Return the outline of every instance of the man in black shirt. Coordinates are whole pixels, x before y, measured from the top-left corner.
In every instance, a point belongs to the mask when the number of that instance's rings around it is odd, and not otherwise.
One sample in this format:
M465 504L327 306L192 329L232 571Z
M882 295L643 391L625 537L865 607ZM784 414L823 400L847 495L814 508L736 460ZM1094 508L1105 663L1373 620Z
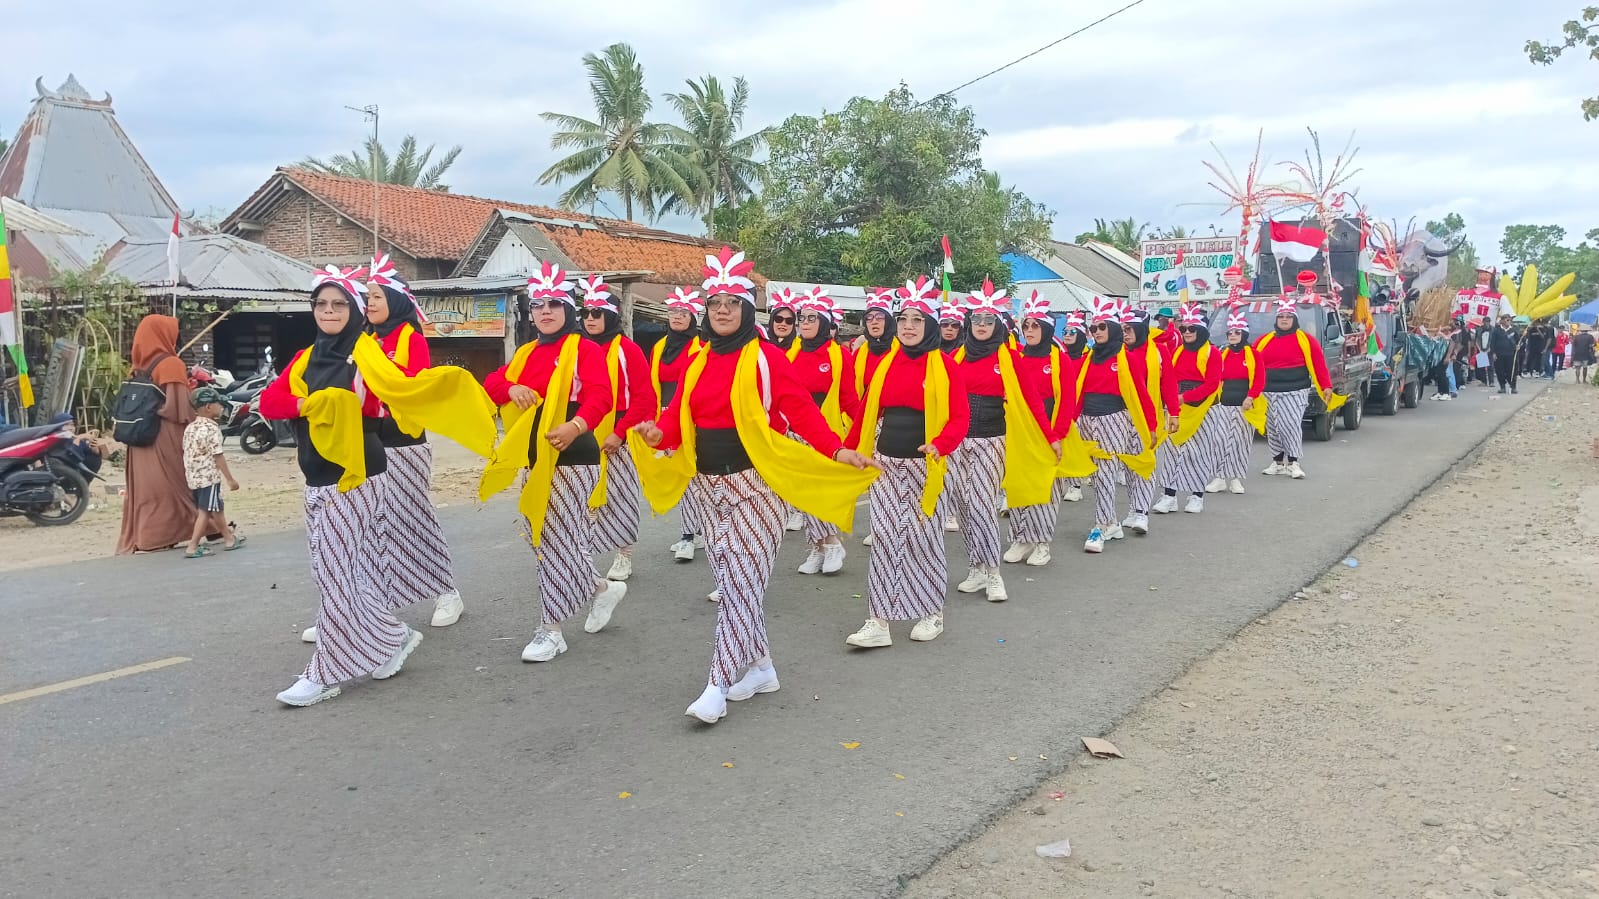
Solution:
M1589 366L1595 362L1596 339L1592 331L1588 330L1582 330L1576 334L1571 343L1571 362L1577 383L1589 383Z
M1488 348L1499 387L1499 393L1516 392L1519 335L1512 323L1512 316L1503 313L1490 333Z

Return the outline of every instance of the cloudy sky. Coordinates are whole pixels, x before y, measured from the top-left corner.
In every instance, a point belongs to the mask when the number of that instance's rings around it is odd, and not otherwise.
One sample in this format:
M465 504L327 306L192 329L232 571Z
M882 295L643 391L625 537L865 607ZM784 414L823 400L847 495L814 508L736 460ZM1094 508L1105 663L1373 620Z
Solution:
M121 123L182 206L200 211L233 209L280 164L355 148L369 127L345 105L380 104L384 134L466 147L447 180L458 193L548 203L560 190L535 184L552 159L541 111L590 112L579 57L618 40L636 47L653 94L681 89L684 79L707 73L747 76L752 86L751 128L840 107L853 95L879 96L902 80L923 98L944 91L1122 6L1127 0L905 0L788 0L776 4L735 0L609 0L603 22L591 4L517 0L328 2L337 14L314 19L273 4L170 2L132 5L108 0L26 1L7 10L6 77L0 80L0 131L12 133L29 108L35 75L54 88L72 71L92 93L111 92ZM1521 222L1562 224L1571 244L1599 222L1599 123L1583 123L1577 102L1599 91L1599 64L1572 57L1548 68L1531 66L1521 50L1526 38L1553 36L1582 0L1343 0L1316 6L1257 0L1146 0L1140 6L959 93L985 130L984 163L1056 213L1056 236L1069 240L1099 216L1198 227L1215 222L1236 230L1236 218L1223 218L1204 163L1224 157L1242 169L1252 155L1256 132L1264 128L1266 162L1302 158L1308 125L1320 131L1328 162L1354 133L1359 198L1380 218L1427 220L1458 210L1491 261L1504 225Z

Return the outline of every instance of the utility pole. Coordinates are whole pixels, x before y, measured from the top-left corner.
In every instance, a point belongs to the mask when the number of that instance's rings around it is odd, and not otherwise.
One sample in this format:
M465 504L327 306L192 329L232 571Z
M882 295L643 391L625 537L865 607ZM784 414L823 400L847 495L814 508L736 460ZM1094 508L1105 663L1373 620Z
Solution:
M373 255L374 259L381 255L379 243L379 183L376 154L379 146L379 107L375 103L362 107L345 106L346 109L362 113L364 118L372 122L372 145L369 149L369 175L372 181L373 215L372 225L374 245Z

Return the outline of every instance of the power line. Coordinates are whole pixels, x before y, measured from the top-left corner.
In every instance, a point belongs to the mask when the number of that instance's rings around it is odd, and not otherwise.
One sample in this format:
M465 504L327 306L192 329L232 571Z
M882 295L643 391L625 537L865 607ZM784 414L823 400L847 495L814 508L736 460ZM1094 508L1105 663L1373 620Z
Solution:
M917 104L918 108L940 97L952 95L987 78L1022 62L1119 15L1147 1L1145 0L1134 0L1124 6L1096 20L1085 25L1054 41L951 89L935 95Z

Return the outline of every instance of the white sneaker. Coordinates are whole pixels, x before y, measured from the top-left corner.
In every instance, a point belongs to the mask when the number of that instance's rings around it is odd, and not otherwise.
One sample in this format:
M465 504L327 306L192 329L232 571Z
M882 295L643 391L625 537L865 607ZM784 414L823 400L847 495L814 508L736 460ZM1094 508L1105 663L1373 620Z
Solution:
M1183 512L1188 513L1197 514L1202 512L1204 507L1204 499L1200 494L1195 494L1190 496L1184 507Z
M802 514L798 512L793 512L788 515L785 524L785 530L789 532L797 532L803 529L804 523Z
M996 568L988 573L988 582L986 586L986 599L990 602L1004 602L1009 598L1001 575Z
M809 550L807 557L797 569L798 573L808 575L813 575L820 572L823 564L823 552L818 548L814 546Z
M873 535L869 533L863 538L862 543L865 546L869 547L873 545Z
M1047 544L1037 544L1027 558L1025 564L1029 566L1043 566L1048 564L1052 558L1051 547Z
M419 631L407 627L405 636L401 645L392 657L372 672L371 677L375 680L387 679L399 673L408 656L417 648L423 639L423 634Z
M536 632L532 640L524 649L521 656L522 660L526 662L545 662L551 660L568 649L562 633L558 632L552 632L540 627Z
M693 541L688 539L683 539L672 545L671 550L675 559L681 562L690 562L694 560L695 556L695 545Z
M318 629L314 626L303 630L300 637L303 642L316 644L318 637Z
M890 630L886 625L873 618L867 618L861 628L846 638L847 645L863 648L889 647L892 643Z
M911 640L919 642L928 642L940 636L944 630L943 615L934 615L920 619L912 629L910 635Z
M947 532L956 532L960 531L960 521L956 518L952 517L945 520L944 529Z
M723 597L722 591L719 588L714 590L707 595L707 600L714 603L718 603L722 601Z
M1003 561L1007 563L1018 563L1027 558L1034 548L1034 544L1017 541L1012 543L1002 556Z
M968 571L966 578L956 586L959 593L973 594L985 589L987 585L987 573L977 567L970 567Z
M694 548L699 549L705 548L704 536L696 534L693 539L693 544Z
M1246 492L1244 484L1241 479L1231 479L1228 484L1228 491L1233 494L1238 495L1242 495Z
M1090 532L1084 544L1084 551L1088 553L1102 553L1104 550L1106 535L1104 529L1095 526Z
M1077 486L1069 486L1063 496L1063 500L1067 502L1080 502L1083 498L1083 493L1081 487Z
M841 570L846 556L846 550L842 543L836 544L823 544L822 551L821 574L835 574Z
M701 696L685 710L685 715L694 717L707 724L714 724L726 716L728 696L718 685L708 684Z
M1287 467L1286 472L1291 479L1303 479L1307 476L1299 464L1296 460Z
M455 624L464 612L464 604L457 590L451 591L436 598L430 625L434 627L446 627Z
M1227 482L1218 477L1213 479L1205 486L1205 493L1218 493L1227 488Z
M633 568L631 557L618 554L614 560L606 575L607 579L613 581L625 581L630 578Z
M1105 540L1119 540L1125 538L1125 533L1123 529L1120 525L1113 525L1103 529L1103 535Z
M1157 514L1167 514L1176 511L1178 502L1176 497L1172 495L1162 495L1158 501L1153 506L1151 511Z
M598 633L608 625L615 608L627 593L627 585L619 581L608 580L603 590L595 597L589 614L585 622L584 629L587 633Z
M1139 535L1147 535L1149 528L1149 521L1148 516L1136 513L1131 513L1122 523L1123 527Z
M1272 476L1286 473L1287 469L1281 462L1274 461L1261 471L1263 475Z
M286 705L297 707L309 706L340 695L340 686L320 684L301 676L292 687L277 694L277 700Z
M776 692L780 687L775 666L762 670L752 665L740 680L730 687L726 697L729 701L744 701L758 694Z

